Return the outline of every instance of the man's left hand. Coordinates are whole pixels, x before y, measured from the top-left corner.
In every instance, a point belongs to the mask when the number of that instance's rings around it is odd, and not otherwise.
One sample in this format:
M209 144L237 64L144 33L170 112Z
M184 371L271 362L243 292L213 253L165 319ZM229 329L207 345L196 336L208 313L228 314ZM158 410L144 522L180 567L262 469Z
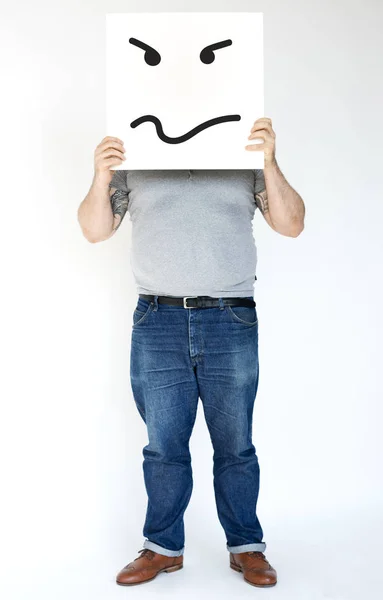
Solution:
M260 118L255 121L252 127L248 138L249 140L258 139L262 139L263 143L252 144L245 146L245 149L249 151L264 151L264 155L265 167L276 162L275 155L275 149L276 145L275 141L276 137L275 133L272 127L272 120L269 118Z

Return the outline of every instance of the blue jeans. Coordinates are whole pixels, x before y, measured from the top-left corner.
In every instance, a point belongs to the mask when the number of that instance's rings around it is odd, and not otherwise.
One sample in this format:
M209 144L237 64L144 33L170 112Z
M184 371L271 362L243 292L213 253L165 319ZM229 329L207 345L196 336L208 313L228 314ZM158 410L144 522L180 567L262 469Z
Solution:
M145 522L143 528L144 546L166 556L178 556L184 553L184 513L191 497L193 482L189 443L197 412L198 398L202 402L204 414L213 447L213 484L218 517L225 533L227 550L234 553L255 550L264 551L263 533L256 511L259 488L259 464L252 438L253 408L258 386L258 325L256 308L240 306L224 306L220 299L220 306L209 308L187 308L158 303L156 295L153 302L139 297L133 316L130 365L131 386L136 406L147 427L149 443L143 447L143 471L148 500Z

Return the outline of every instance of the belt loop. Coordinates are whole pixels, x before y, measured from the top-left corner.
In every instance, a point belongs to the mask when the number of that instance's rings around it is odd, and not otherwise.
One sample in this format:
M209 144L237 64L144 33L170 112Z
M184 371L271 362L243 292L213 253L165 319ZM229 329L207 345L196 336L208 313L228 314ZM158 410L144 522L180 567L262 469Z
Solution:
M153 302L154 306L153 310L156 311L158 310L158 295L154 295L154 299Z
M224 308L224 303L222 298L220 296L218 300L219 302L219 306L220 310L223 310Z

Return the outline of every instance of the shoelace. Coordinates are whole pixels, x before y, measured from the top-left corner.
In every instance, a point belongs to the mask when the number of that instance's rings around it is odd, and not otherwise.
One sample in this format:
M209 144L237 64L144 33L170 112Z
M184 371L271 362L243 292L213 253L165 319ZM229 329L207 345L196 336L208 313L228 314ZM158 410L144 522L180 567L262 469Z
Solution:
M143 548L143 549L138 550L138 553L141 553L140 556L133 560L137 560L140 558L145 556L150 560L154 559L154 555L153 551L147 548Z
M259 551L249 551L246 553L250 556L256 556L263 559L270 567L270 563L267 560L263 552Z

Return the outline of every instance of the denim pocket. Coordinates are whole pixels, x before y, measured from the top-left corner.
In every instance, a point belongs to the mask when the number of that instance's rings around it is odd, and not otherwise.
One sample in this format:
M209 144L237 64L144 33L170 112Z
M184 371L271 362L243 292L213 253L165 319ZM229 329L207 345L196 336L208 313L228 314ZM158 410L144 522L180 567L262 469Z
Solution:
M135 309L133 313L133 327L142 323L147 317L151 312L154 306L152 302L139 298Z
M233 321L241 323L250 326L256 325L258 321L256 307L238 306L233 306L227 305L226 308Z

